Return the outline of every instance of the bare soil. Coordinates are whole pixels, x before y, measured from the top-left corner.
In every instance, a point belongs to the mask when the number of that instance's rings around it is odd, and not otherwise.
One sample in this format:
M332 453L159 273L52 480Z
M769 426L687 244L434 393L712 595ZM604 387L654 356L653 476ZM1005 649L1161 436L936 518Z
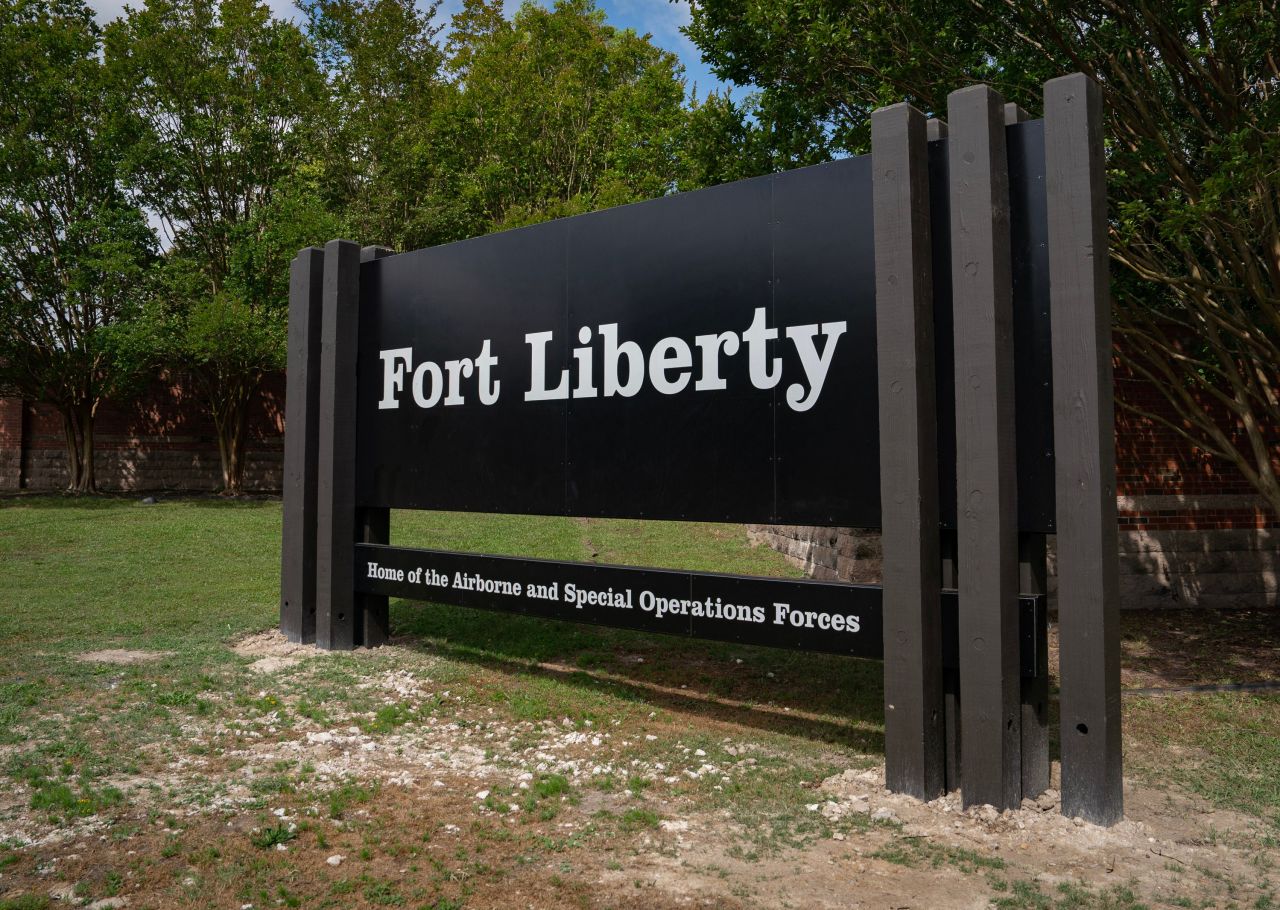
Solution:
M432 656L408 640L342 658L356 667L355 690L378 706L436 706L382 730L369 714L311 720L294 694L280 695L279 718L268 703L184 726L184 739L140 757L151 772L113 782L126 796L114 818L50 819L20 784L0 796L0 880L0 907L22 895L49 897L52 906L261 908L268 906L473 908L847 908L1268 907L1276 896L1277 830L1269 821L1223 808L1176 787L1133 779L1125 783L1126 819L1108 830L1060 815L1056 789L1010 813L982 806L963 811L957 793L924 804L883 790L883 767L856 767L804 783L812 797L798 814L816 824L794 842L760 835L769 819L747 820L719 801L720 790L751 785L772 748L744 714L773 709L700 692L653 689L654 700L695 699L708 709L691 716L668 710L593 724L561 718L521 720L433 680ZM1191 614L1157 626L1126 616L1126 687L1182 686L1208 682L1280 679L1273 618L1253 615ZM321 685L333 657L269 631L233 643L270 691L311 691ZM482 692L511 686L509 674L478 664L469 683ZM112 651L82 657L121 663L151 659L147 652ZM692 728L720 744L714 756L691 744ZM567 789L536 797L538 782L562 776ZM558 664L538 664L525 672L561 675L578 671ZM269 899L244 900L246 877ZM263 842L277 828L280 843Z

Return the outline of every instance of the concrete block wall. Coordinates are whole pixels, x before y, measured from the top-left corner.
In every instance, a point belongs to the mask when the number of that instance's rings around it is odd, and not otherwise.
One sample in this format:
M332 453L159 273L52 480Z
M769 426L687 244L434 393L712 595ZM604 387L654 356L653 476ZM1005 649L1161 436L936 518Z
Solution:
M1191 607L1268 609L1280 607L1280 527L1203 530L1120 530L1118 556L1121 604L1124 609L1178 608ZM794 526L749 525L748 540L778 550L792 564L814 579L876 584L881 582L882 553L878 530ZM1052 607L1057 587L1055 540L1048 537L1048 590Z

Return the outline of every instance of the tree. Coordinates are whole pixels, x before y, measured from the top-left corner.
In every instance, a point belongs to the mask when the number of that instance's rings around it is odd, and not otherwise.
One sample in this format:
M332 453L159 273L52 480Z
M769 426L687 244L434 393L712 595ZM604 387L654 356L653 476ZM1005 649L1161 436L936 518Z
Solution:
M69 490L94 492L94 417L103 398L123 394L137 374L112 342L112 331L137 308L140 279L153 253L154 237L141 213L127 201L115 178L122 148L107 109L107 85L99 58L100 36L90 9L80 0L18 0L0 7L0 151L0 347L0 388L56 407L62 416L66 438Z
M1151 412L1203 450L1232 462L1280 515L1280 388L1280 171L1274 166L1280 151L1280 10L1270 1L1155 3L1148 0L1056 0L1040 4L954 0L925 4L828 0L695 0L689 33L722 78L756 85L769 102L809 113L804 123L821 125L831 135L833 151L865 151L870 111L903 98L944 116L946 92L973 80L987 80L1032 111L1038 106L1042 81L1065 72L1082 70L1100 82L1109 112L1107 129L1113 286L1121 355L1129 369L1153 381L1177 411L1173 421Z
M172 240L167 285L188 310L178 318L171 306L164 308L166 333L177 361L199 389L216 425L225 491L238 493L243 483L243 431L247 409L263 373L283 362L284 343L282 299L262 293L256 281L235 280L236 256L270 230L263 214L273 211L274 194L298 169L310 148L309 124L323 96L323 84L309 45L295 25L271 19L267 7L252 0L151 0L106 28L106 60L123 100L122 117L134 136L125 163L129 186L148 209L159 214Z
M412 0L305 0L301 5L308 18L307 31L328 84L325 113L317 121L323 184L330 207L342 211L362 243L377 243L404 250L433 244L460 234L458 207L442 179L433 148L434 117L441 96L455 90L444 81L443 54L434 42L440 27L434 22L438 1L420 10Z
M680 173L678 189L690 190L774 172L812 165L829 159L832 153L830 140L821 123L787 108L775 108L772 97L752 94L739 104L726 92L712 92L701 102L693 100L679 143Z
M510 21L501 16L502 0L467 0L456 19L447 54L455 92L437 117L436 156L453 177L454 192L473 216L466 233L476 233L663 195L675 187L679 142L685 118L684 84L677 58L632 31L612 28L589 0L559 0L551 10L526 2Z

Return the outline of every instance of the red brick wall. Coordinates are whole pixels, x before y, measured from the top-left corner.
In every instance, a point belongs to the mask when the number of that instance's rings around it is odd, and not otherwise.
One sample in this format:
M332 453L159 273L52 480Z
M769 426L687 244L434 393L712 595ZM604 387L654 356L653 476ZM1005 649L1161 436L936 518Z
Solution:
M1115 377L1117 406L1116 417L1118 514L1122 529L1171 530L1253 529L1280 528L1278 517L1263 507L1254 487L1232 463L1196 448L1171 427L1122 407L1126 402L1146 412L1177 420L1177 413L1159 390L1117 364ZM1248 451L1236 421L1222 408L1217 421ZM1280 472L1280 428L1272 427L1269 438L1276 468Z
M221 471L214 423L194 395L174 381L157 381L137 402L125 405L104 401L95 420L95 470L100 490L215 490L221 487ZM66 482L65 438L60 414L51 406L0 399L0 488L14 489L20 485L29 489L60 489ZM250 410L246 451L246 488L259 490L279 490L283 444L284 374L269 376Z

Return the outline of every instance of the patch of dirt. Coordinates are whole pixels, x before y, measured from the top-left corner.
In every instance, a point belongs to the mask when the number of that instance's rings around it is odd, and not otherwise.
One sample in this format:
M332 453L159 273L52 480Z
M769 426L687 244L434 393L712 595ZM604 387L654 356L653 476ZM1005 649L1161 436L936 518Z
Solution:
M258 658L248 667L253 671L263 673L271 673L294 666L307 659L321 657L329 653L318 648L313 644L291 643L279 629L272 629L242 638L231 647L234 652L243 657Z
M108 649L88 652L78 655L77 660L84 662L120 665L129 665L153 661L174 655L173 651L155 651L120 649Z
M883 769L845 772L822 781L810 810L832 821L860 815L883 823L861 831L840 831L801 850L782 850L770 855L743 855L734 845L732 822L724 815L682 815L679 821L664 822L635 867L599 873L601 882L623 891L642 882L674 903L725 894L726 885L750 907L801 906L808 908L927 908L967 910L992 906L992 880L1030 881L1052 896L1060 885L1092 889L1100 894L1125 887L1146 898L1195 900L1195 906L1217 906L1226 896L1223 882L1231 882L1230 899L1248 907L1271 894L1258 874L1258 856L1245 847L1265 836L1257 819L1213 808L1200 800L1125 782L1126 820L1108 829L1061 816L1055 789L1017 811L998 812L990 806L962 809L958 792L924 804L883 790Z

